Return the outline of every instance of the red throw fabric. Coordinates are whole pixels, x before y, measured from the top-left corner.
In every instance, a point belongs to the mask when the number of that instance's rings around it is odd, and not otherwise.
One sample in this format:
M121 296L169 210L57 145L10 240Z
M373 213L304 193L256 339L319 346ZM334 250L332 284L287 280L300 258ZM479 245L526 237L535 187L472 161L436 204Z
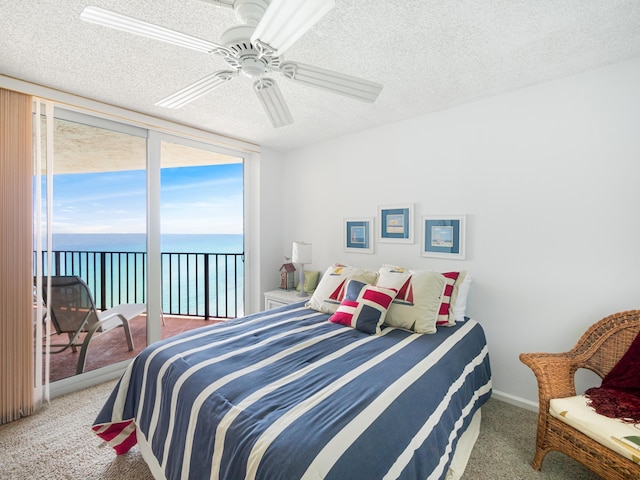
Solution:
M114 449L117 455L123 454L129 451L137 442L136 429L134 419L123 421L100 424L94 425L92 428L97 435L110 446Z
M600 414L612 418L617 418L632 423L640 423L640 332L634 340L628 350L609 373L604 377L601 387L591 388L586 391L585 395L589 400L589 404Z

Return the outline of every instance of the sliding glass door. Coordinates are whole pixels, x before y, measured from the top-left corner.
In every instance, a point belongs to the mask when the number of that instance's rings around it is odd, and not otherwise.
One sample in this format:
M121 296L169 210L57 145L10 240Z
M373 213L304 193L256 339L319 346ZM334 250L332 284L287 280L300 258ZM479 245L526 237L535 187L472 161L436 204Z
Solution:
M71 381L80 373L84 375L131 359L149 343L210 323L244 315L244 267L244 159L236 152L202 142L145 129L66 109L56 108L50 132L53 138L53 164L50 184L43 178L42 191L49 193L50 203L42 205L42 217L46 219L46 208L51 210L51 248L40 255L46 276L70 278L77 277L86 285L98 315L123 305L146 304L146 311L129 318L130 336L123 326L98 329L86 343L88 327L67 347L75 333L59 325L55 313L50 316L50 355L43 357L44 371L48 360L50 382ZM61 302L49 291L51 305ZM68 302L59 315L75 308ZM86 348L86 357L83 362L83 342ZM47 247L47 237L40 240Z
M165 137L161 143L161 228L162 306L165 318L164 337L202 324L202 320L213 321L241 316L244 312L244 219L243 158L214 149L206 144L175 137Z
M44 271L56 279L78 277L88 289L91 298L80 305L72 295L78 293L70 284L64 289L50 293L50 303L61 309L51 315L50 330L49 380L53 382L129 359L146 346L146 315L138 315L129 322L134 349L130 351L123 327L107 331L101 327L89 341L87 332L76 335L76 329L89 330L95 318L89 311L94 305L98 313L120 305L146 302L146 130L56 107L53 120L53 147L52 182L42 190L51 190L52 232L51 258L43 258ZM69 312L74 309L83 311L73 318ZM61 298L63 292L68 298Z

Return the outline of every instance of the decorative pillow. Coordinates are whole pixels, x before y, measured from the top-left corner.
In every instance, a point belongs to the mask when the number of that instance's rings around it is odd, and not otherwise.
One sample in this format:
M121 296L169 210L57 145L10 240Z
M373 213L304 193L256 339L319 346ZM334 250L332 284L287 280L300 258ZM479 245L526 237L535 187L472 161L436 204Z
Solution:
M439 310L438 318L436 324L438 326L451 326L455 325L455 321L454 316L450 314L452 308L451 305L453 304L452 299L455 284L456 284L461 272L448 272L442 274L445 278L445 287Z
M367 284L376 284L377 273L354 267L337 264L330 267L326 270L314 292L310 301L306 303L306 307L322 312L331 314L335 313L341 302L344 297L346 284L349 279L354 279Z
M318 271L304 271L304 289L306 293L313 293L317 285L320 272ZM300 282L299 281L296 288L297 292L301 290Z
M442 298L446 284L444 276L437 272L428 271L408 270L398 267L385 265L379 269L379 278L376 285L381 287L396 289L398 293L387 313L385 324L410 330L420 333L435 333Z
M397 292L393 289L385 288L366 284L356 280L349 280L347 284L346 291L344 298L334 314L329 319L330 322L346 325L369 334L380 334L380 327L384 322L387 311Z
M460 276L456 283L460 283L459 287L452 297L453 313L455 321L463 322L466 315L467 298L473 278L466 272L460 272L465 274L464 278L461 282Z

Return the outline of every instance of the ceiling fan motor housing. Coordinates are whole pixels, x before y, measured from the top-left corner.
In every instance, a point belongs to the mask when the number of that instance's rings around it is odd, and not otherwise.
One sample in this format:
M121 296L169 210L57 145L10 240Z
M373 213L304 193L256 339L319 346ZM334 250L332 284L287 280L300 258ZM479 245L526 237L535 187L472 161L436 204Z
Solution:
M254 78L258 78L265 74L267 69L278 69L282 58L266 54L260 53L256 47L251 43L251 37L255 29L254 27L247 25L241 25L230 28L224 32L221 39L224 45L229 48L233 56L240 64L240 72L249 77ZM226 62L233 67L237 68L236 64L232 62Z

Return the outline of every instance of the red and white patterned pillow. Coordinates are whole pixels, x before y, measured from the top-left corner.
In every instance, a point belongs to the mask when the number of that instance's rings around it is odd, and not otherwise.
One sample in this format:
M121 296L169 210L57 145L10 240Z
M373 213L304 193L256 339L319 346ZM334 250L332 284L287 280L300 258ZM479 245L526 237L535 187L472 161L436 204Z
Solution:
M398 266L390 265L383 265L378 271L379 277L376 285L381 287L398 289L398 295L390 307L385 321L387 325L411 330L417 333L431 334L436 332L436 323L438 318L441 301L445 287L445 277L437 272L422 270L408 270Z
M454 291L454 286L461 272L448 272L442 274L444 277L446 282L440 305L438 316L436 323L437 326L451 326L455 325L455 319L451 311L452 296Z
M397 291L393 289L380 287L368 284L355 280L349 280L347 284L344 298L334 314L328 320L334 323L341 324L355 328L365 333L372 334L379 334L381 330L380 327L384 322L388 309L396 295Z
M322 312L331 314L335 313L343 298L347 282L351 279L355 279L364 283L371 284L375 284L377 277L377 272L370 271L355 267L348 266L337 263L327 268L309 301L306 305L308 308Z

